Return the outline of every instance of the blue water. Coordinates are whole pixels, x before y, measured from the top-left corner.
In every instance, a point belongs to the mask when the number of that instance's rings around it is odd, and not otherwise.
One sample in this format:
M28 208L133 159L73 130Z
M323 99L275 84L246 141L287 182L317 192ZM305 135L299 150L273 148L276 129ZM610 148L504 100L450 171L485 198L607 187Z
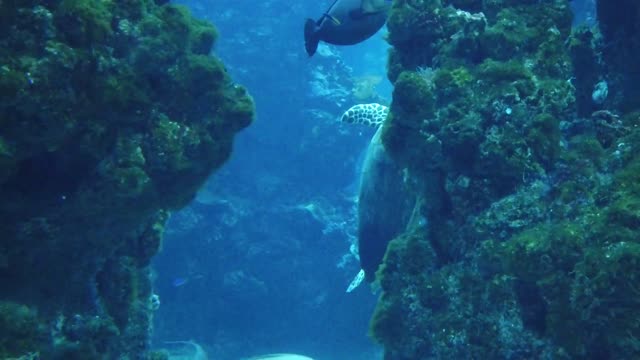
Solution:
M387 49L383 31L362 44L350 47L326 47L310 60L303 50L302 27L305 18L320 16L330 1L195 0L183 2L199 17L212 21L221 33L215 52L225 63L234 80L248 88L256 103L257 118L254 124L237 137L232 159L212 177L191 205L174 214L168 226L162 253L155 258L156 288L162 303L156 315L154 342L156 347L172 347L166 342L191 340L203 347L211 360L234 360L265 353L284 352L304 354L318 360L346 359L353 360L381 360L381 351L368 336L368 324L378 296L365 285L348 295L345 290L360 266L348 249L355 240L356 226L355 197L357 190L358 169L373 129L348 126L336 121L343 111L356 103L351 91L355 79L364 76L381 78L376 92L382 102L389 102L391 89L385 77ZM573 1L577 22L593 22L593 0Z
M325 12L328 1L301 1L205 0L183 2L199 17L213 21L221 34L214 53L223 59L235 81L247 87L256 102L257 116L255 123L237 137L232 159L213 176L192 204L172 217L167 229L162 252L155 260L156 288L162 303L156 315L154 342L156 347L172 346L164 342L191 340L201 345L211 359L233 360L265 353L286 352L303 354L318 360L344 359L373 360L381 357L381 351L368 336L368 324L378 296L366 285L349 294L344 291L360 267L349 249L355 240L356 224L355 202L359 163L374 130L341 124L336 121L344 110L356 103L352 95L353 80L365 76L381 78L375 91L382 101L389 102L391 88L385 77L387 49L383 31L364 43L346 48L323 48L324 54L309 59L303 49L302 25L306 17L316 17Z

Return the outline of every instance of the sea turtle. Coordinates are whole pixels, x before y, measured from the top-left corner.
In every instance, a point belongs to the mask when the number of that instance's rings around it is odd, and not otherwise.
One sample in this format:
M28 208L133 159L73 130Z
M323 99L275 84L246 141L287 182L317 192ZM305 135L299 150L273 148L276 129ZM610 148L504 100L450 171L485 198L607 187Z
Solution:
M375 279L375 273L382 262L388 243L405 229L410 219L415 203L415 197L408 188L405 178L404 171L388 154L381 140L383 124L387 117L389 109L383 105L374 103L356 105L347 110L341 117L342 122L367 125L378 128L376 132L369 143L360 175L360 186L358 198L358 245L361 270L346 291L351 292L365 279L370 282Z

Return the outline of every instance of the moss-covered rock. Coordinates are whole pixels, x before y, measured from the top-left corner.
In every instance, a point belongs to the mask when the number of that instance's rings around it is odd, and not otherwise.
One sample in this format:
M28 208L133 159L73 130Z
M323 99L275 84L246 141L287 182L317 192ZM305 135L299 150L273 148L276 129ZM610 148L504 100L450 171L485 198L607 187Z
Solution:
M597 3L602 37L597 29L578 28L571 36L571 15L566 1L498 0L478 2L433 0L420 2L396 1L391 9L389 76L396 86L383 140L393 158L407 167L409 175L418 182L427 178L426 167L442 176L441 186L428 189L443 197L427 214L428 229L419 234L410 228L391 242L378 276L383 292L371 324L372 336L385 346L385 359L478 358L507 359L523 358L586 359L634 358L640 356L636 278L640 221L640 170L636 152L640 147L637 67L631 64L640 48L637 5L626 0ZM457 42L467 44L469 51L459 51Z
M37 353L46 344L47 338L47 326L39 319L35 310L24 305L6 301L0 302L0 357L5 358L9 358L15 356L26 355L30 353Z
M537 160L547 168L552 168L561 151L561 135L559 121L552 116L543 113L538 115L531 121L530 126L526 135L526 140L533 153Z
M603 38L603 46L595 48L601 52L608 68L607 81L611 92L605 104L611 105L625 111L632 111L636 109L640 100L640 69L632 64L634 59L640 56L640 9L640 3L630 0L614 0L605 2L601 1L597 3L597 14L599 25Z
M111 23L113 14L111 9L115 4L109 0L92 1L84 0L62 0L55 12L55 16L58 30L63 37L73 46L87 46L105 41L112 33Z
M148 264L160 247L167 211L186 205L206 178L229 157L234 133L250 124L254 113L253 102L244 89L232 82L219 59L208 55L218 34L211 24L193 18L185 8L146 0L56 1L0 2L1 29L5 35L0 52L0 170L0 229L4 240L0 246L0 276L3 280L0 298L15 303L10 309L39 309L30 318L36 335L42 329L54 339L42 342L26 332L24 344L15 342L16 346L2 345L0 357L20 357L33 350L48 358L142 358L147 354L153 307ZM14 331L3 321L0 331Z

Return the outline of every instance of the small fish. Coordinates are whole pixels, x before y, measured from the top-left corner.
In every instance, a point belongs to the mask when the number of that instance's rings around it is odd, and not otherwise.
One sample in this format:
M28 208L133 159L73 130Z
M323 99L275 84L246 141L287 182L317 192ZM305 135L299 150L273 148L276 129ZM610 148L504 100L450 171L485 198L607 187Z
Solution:
M172 284L175 287L180 287L188 283L188 278L180 277L178 277L173 279Z

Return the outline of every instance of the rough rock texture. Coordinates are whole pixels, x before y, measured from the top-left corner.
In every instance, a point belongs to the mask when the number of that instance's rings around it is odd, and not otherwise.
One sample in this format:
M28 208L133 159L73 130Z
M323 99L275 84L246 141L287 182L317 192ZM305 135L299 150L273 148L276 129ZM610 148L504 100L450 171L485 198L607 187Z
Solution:
M383 142L396 161L406 165L412 180L426 184L418 195L422 198L427 227L412 226L391 242L378 274L383 292L371 325L372 335L385 346L385 360L450 359L615 359L640 357L640 326L638 308L640 196L640 159L636 155L640 146L637 70L638 34L640 15L635 1L599 1L602 41L597 29L583 29L571 35L572 15L565 0L494 0L481 2L458 0L427 0L423 1L395 1L389 18L390 42L389 76L395 87L390 117L385 123ZM592 96L596 83L609 78L609 97Z
M150 321L154 306L148 264L160 246L167 211L186 205L209 174L229 157L233 135L252 121L254 104L243 88L232 83L221 62L209 54L217 35L212 25L193 19L186 9L147 0L110 0L0 1L0 219L0 280L0 358L38 353L47 358L147 358Z
M640 24L638 20L640 16L640 3L632 0L614 0L610 1L597 1L597 13L600 24L600 30L603 40L603 45L601 50L605 65L606 71L605 79L609 81L611 100L611 106L627 111L637 110L640 99L640 68L634 64L634 59L640 58Z

